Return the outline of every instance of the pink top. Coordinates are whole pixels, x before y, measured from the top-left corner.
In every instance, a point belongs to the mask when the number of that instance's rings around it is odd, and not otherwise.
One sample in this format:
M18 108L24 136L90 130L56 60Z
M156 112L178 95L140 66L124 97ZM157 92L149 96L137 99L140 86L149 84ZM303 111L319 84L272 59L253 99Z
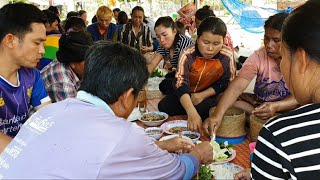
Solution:
M278 101L283 99L290 95L290 93L285 83L279 67L275 60L267 56L266 49L263 47L255 51L245 62L238 75L240 77L246 79L250 81L257 75L254 91L255 95L260 99L266 102Z

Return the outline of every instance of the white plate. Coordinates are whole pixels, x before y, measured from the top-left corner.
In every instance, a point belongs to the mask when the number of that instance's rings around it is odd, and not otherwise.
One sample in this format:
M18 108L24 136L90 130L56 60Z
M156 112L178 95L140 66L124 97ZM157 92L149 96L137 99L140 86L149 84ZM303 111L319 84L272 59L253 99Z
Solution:
M216 162L211 163L215 165L217 164L221 164L229 162L233 160L236 156L236 151L234 150L233 149L232 154L229 158L224 161Z
M177 134L173 134L171 135L165 136L159 139L159 141L163 141L174 138L175 137L180 136ZM192 143L192 141L189 137L185 136L182 136L182 138L187 140L188 141Z
M161 127L165 133L170 134L176 134L174 133L169 132L170 129L174 127L187 127L187 121L185 120L174 120L176 121L171 121L163 123L161 126Z
M224 179L222 180L229 179L234 179L234 174L235 174L243 170L244 168L240 166L233 163L226 163L222 164L217 164L219 165L211 164L209 165L211 169L215 170L214 171L213 173L214 179Z

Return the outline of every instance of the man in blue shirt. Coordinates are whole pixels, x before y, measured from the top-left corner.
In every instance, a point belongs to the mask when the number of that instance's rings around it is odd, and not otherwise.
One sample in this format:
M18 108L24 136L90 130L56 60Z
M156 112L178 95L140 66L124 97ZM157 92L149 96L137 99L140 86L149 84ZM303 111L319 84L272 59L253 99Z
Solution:
M51 102L48 96L39 72L35 67L41 58L44 52L43 42L46 40L46 31L45 27L46 17L37 7L29 4L19 3L14 4L7 4L0 9L0 130L2 135L7 139L2 133L9 135L10 137L14 137L18 132L23 123L28 119L31 108L32 107L36 110ZM6 146L0 142L0 151L1 149L1 145ZM2 140L0 136L0 141Z

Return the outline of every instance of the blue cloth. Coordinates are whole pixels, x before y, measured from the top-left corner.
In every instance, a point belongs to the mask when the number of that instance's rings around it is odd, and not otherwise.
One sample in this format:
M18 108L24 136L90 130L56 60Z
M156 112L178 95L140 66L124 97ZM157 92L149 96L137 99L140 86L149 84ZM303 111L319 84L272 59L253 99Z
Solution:
M87 27L88 32L90 33L93 39L93 41L105 40L112 41L115 35L119 41L121 29L123 27L119 27L115 24L111 23L110 24L105 32L103 36L104 37L102 40L98 27L98 23L93 23Z
M222 3L238 24L245 30L252 33L260 33L264 32L264 28L263 27L266 20L271 16L280 12L288 12L288 13L292 11L292 8L289 7L287 10L278 10L270 8L265 8L253 6L241 1L242 0L222 0Z
M47 94L44 84L39 72L36 68L32 69L21 67L18 71L18 85L16 86L12 84L0 76L0 131L12 137L14 137L18 132L23 123L28 119L31 106L36 107L42 104L42 103L50 101L50 99Z
M184 162L186 169L186 170L185 174L183 178L184 180L187 179L193 179L191 178L195 175L199 168L200 164L198 160L193 156L189 154L181 154L183 155L179 155L179 158Z

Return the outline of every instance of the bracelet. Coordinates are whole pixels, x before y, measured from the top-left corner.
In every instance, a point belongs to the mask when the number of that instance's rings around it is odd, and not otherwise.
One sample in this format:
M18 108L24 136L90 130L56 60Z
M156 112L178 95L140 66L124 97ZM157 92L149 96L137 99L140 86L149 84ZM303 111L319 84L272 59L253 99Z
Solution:
M193 149L200 157L200 165L202 161L202 156L200 152L195 148Z

